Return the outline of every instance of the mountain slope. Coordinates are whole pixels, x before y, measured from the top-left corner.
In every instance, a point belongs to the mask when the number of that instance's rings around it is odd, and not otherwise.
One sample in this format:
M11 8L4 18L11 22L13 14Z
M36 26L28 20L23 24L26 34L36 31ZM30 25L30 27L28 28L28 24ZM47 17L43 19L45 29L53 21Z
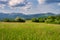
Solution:
M26 15L22 13L12 13L10 14L0 13L0 19L9 18L16 18L17 16L22 18L29 19L33 18L44 17L51 16L56 15L52 13L48 13L44 14L46 13L42 13L34 14Z

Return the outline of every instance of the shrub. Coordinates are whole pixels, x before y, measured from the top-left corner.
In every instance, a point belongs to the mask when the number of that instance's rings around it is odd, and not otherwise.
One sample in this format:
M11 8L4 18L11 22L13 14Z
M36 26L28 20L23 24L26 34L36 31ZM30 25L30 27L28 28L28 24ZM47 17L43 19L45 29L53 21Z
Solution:
M50 16L44 21L47 23L54 23L55 19L55 17L54 16Z
M52 19L48 19L44 21L47 23L53 23L53 20Z
M32 18L32 22L39 22L38 18Z
M60 20L55 19L55 24L60 24Z
M39 22L45 22L45 18L39 18Z
M25 22L25 20L21 18L17 17L15 18L15 22Z

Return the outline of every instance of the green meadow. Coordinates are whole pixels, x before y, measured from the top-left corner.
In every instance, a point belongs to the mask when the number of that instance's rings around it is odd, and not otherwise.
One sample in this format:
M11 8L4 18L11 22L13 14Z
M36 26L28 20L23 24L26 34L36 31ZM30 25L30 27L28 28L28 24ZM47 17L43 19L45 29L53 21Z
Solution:
M28 21L26 23L22 23L14 22L0 22L0 40L60 40L60 25L58 24L54 24L40 23L36 23Z

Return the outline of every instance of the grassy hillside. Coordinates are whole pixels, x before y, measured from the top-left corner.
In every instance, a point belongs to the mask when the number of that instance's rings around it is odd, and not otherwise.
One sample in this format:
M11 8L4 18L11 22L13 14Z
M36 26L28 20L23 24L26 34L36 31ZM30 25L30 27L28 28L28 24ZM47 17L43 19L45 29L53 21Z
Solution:
M9 23L5 22L4 24L4 22L0 22L0 40L60 40L60 25L51 24L41 23L33 23L29 21L25 23Z

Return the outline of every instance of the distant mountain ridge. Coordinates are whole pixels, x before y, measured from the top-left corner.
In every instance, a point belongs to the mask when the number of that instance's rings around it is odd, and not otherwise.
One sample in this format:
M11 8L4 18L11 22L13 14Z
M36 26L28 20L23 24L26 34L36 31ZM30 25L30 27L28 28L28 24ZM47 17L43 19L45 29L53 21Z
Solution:
M17 16L22 18L29 19L33 18L44 17L56 15L52 13L40 13L27 15L22 13L12 13L10 14L0 13L0 19L9 18L16 18Z

